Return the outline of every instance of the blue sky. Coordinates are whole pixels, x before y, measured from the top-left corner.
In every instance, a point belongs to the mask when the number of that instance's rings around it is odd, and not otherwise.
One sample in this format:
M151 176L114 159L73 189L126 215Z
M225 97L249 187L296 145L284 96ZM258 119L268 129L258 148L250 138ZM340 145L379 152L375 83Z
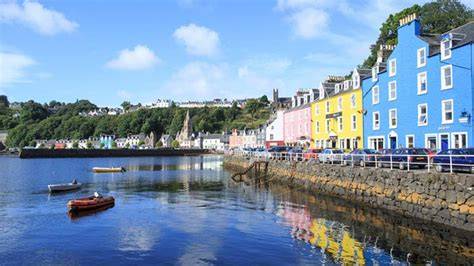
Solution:
M79 99L88 99L101 106L117 106L124 100L146 103L162 98L180 101L225 98L231 99L253 97L271 93L272 88L279 88L282 95L290 95L298 88L316 87L327 75L347 74L367 56L370 44L375 41L381 22L391 13L423 1L377 0L362 1L356 0L258 0L167 0L157 1L145 0L91 1L0 1L0 94L5 94L13 101L33 100L46 103L53 99L69 102ZM465 4L474 7L474 0L463 0Z

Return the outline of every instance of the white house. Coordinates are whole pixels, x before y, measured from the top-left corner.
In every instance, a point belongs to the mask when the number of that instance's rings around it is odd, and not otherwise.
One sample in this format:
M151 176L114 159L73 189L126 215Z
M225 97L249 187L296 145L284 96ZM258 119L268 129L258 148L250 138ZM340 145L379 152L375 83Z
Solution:
M270 120L266 128L265 146L268 148L268 147L275 146L284 145L284 110L277 110Z

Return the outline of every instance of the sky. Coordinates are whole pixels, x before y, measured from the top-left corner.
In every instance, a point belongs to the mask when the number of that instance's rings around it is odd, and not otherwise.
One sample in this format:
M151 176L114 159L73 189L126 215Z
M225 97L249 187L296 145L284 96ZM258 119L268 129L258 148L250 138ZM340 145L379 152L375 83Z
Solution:
M78 99L87 99L101 106L119 106L123 101L150 103L158 99L171 99L176 101L207 100L218 98L237 99L270 95L273 88L278 88L281 96L291 96L297 88L314 88L329 75L346 75L367 57L370 45L376 41L380 25L388 15L417 3L422 4L427 1L397 0L170 0L153 1L147 0L19 1L0 0L0 94L6 94L11 102L33 100L44 103L53 100L72 102ZM465 4L474 8L474 0L461 0Z

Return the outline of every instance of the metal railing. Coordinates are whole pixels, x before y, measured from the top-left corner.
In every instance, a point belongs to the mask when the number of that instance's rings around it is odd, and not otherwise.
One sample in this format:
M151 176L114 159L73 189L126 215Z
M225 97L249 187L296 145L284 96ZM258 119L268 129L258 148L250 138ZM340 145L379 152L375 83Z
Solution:
M353 167L368 167L397 169L411 171L416 170L425 170L429 172L433 171L442 172L463 172L474 173L474 155L434 154L363 154L341 153L310 153L302 152L298 153L294 152L274 152L262 151L262 152L234 150L235 151L227 151L226 154L241 156L263 160L307 161L311 161L316 163L329 164L336 164Z

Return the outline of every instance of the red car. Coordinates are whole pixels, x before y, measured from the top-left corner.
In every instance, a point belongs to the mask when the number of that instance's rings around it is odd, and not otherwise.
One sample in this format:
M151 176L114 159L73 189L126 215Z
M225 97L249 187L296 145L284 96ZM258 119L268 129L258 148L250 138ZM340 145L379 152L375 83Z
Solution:
M318 154L322 152L322 149L307 149L309 150L305 151L304 156L303 154L304 159L308 160L311 159L316 159L318 158Z

